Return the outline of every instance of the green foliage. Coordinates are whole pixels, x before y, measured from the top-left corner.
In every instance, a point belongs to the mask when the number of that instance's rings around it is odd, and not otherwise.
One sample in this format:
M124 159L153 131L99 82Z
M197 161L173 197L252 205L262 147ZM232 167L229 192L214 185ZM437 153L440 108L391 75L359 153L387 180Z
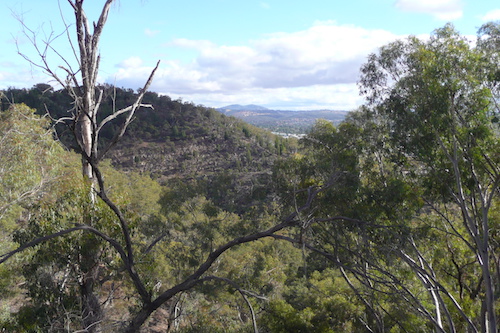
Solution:
M305 202L308 187L330 186L317 197L313 214L303 217L300 239L315 247L318 253L308 254L308 279L293 292L301 302L285 296L271 304L270 311L275 315L266 314L267 325L277 332L289 323L294 323L283 330L311 331L320 327L312 324L314 311L309 311L306 300L312 291L304 291L315 275L335 266L356 295L351 304L357 304L360 312L354 315L375 331L430 331L435 326L462 331L468 330L471 323L481 328L483 306L492 302L486 295L497 288L498 282L493 278L493 288L483 281L495 275L498 248L494 208L498 199L499 132L494 120L498 113L495 102L498 97L498 84L490 74L497 71L498 64L490 61L498 57L498 49L492 48L498 34L484 36L477 48L473 47L449 25L435 32L428 42L412 37L405 41L394 42L381 49L379 54L371 56L362 70L361 89L372 103L350 114L338 126L319 120L311 131L301 142L301 150L290 158L276 164L274 176L278 190L283 193L284 205L292 211ZM481 230L493 236L486 239L473 230ZM489 257L480 254L479 248L487 249ZM493 295L493 308L498 307L497 297ZM326 327L335 328L331 320ZM288 281L286 285L289 289L293 284ZM342 318L338 313L331 318ZM487 197L491 204L484 204Z
M0 190L0 216L4 221L14 218L19 212L20 205L26 205L35 198L45 192L56 179L64 164L60 161L63 154L61 146L53 140L53 133L50 129L48 119L36 116L33 110L24 105L17 104L0 113L0 166L0 177L1 181Z
M298 200L299 206L305 199L305 194L294 195L297 192L311 186L330 186L318 199L320 203L317 213L322 216L338 215L370 221L381 218L387 221L397 221L407 215L413 214L422 204L417 199L418 193L415 188L404 182L402 177L403 169L399 165L390 164L391 152L384 147L383 140L385 128L377 125L374 120L366 119L361 127L351 119L366 117L367 110L361 110L351 114L349 118L337 127L326 121L319 121L306 138L301 140L303 150L291 158L276 165L275 177L279 190L291 194L290 200ZM380 140L374 140L375 135L381 136Z
M168 236L155 246L152 253L157 262L156 267L160 272L158 277L165 288L171 286L185 277L204 260L209 253L228 240L228 234L233 225L237 223L239 219L237 215L221 211L205 198L200 196L196 196L185 200L178 206L171 206L163 211L166 223L159 228Z
M120 272L121 259L111 246L93 234L77 232L51 240L23 253L20 260L25 263L19 271L24 279L23 288L29 298L23 305L12 321L12 325L22 331L55 331L69 328L78 329L81 324L81 311L80 296L81 280L97 261L99 266L97 272L100 282L96 290L101 299L113 302L108 311L110 322L126 315L133 304L129 299L129 283ZM67 153L65 160L74 160L73 168L69 169L58 178L58 186L51 188L51 192L39 197L29 208L29 220L18 226L13 239L16 243L20 244L70 228L75 225L88 223L118 241L122 240L122 231L114 213L100 200L91 204L88 184L83 183L78 166L79 161L73 159L73 155ZM109 196L121 206L130 223L129 227L136 240L137 247L144 246L148 239L147 235L137 231L146 229L142 226L150 225L160 218L158 202L161 190L159 184L144 176L134 173L124 174L113 169L108 163L103 163L102 170L110 185ZM116 284L120 286L121 297L113 297ZM138 266L146 272L151 269L145 264Z
M39 246L31 251L25 252L26 263L21 271L25 279L25 287L31 300L18 314L18 320L21 326L26 325L25 318L29 312L29 324L42 330L57 330L72 326L75 330L79 325L78 319L80 310L79 297L79 279L88 268L86 258L93 256L92 252L103 246L100 240L94 236L82 233L75 233L64 237L60 237ZM35 208L30 210L30 218L27 224L14 235L14 239L17 243L22 244L34 239L64 230L76 224L84 224L84 217L91 213L90 198L88 194L88 187L83 185L71 188L66 192L60 193L54 201L50 200L39 203ZM111 214L102 206L96 209L92 214L95 224L104 225L103 219L109 220Z
M53 132L49 126L48 119L35 115L33 110L22 104L15 104L0 112L0 241L0 253L5 253L14 248L15 244L12 239L12 233L22 227L20 223L29 215L30 207L35 204L42 198L51 196L55 188L63 186L65 174L71 173L71 165L75 160L74 156L67 154L57 142L53 140ZM3 296L0 304L2 308L1 325L14 325L9 304L14 300L18 299L21 291L18 286L23 282L18 272L24 267L21 260L12 260L9 265L0 265L0 291Z
M283 293L283 299L274 299L266 306L265 311L261 319L261 324L268 332L355 332L362 331L364 327L359 319L363 317L363 308L357 301L354 292L336 272L331 270L320 272L315 270L307 280L301 277L289 278L286 288Z
M465 331L473 324L485 331L481 318L485 303L493 313L498 301L491 291L497 289L498 283L495 279L498 237L482 238L485 233L495 235L496 222L492 209L498 199L499 132L493 120L498 113L495 102L498 97L498 85L491 76L492 71L496 73L498 49L491 47L496 34L483 39L478 48L474 48L449 25L435 32L428 42L412 37L405 41L397 41L381 49L379 54L370 56L368 63L362 68L363 76L360 84L371 105L350 114L338 127L320 121L302 141L303 151L276 165L277 188L290 195L285 203L291 207L300 206L306 199L305 188L331 185L315 201L314 215L305 216L300 239L313 245L322 253L323 261L314 259L318 254L310 256L311 269L321 272L328 267L342 267L343 277L356 292L358 300L365 306L365 316L372 315L371 328L383 331L390 328L396 331L429 331L434 326ZM301 307L277 303L283 312L302 320L297 325L307 331L308 313L299 314ZM314 222L314 217L320 218L322 222ZM441 321L446 312L449 316Z
M412 37L406 42L399 41L384 47L378 56L373 56L363 68L362 86L370 100L377 105L377 110L388 119L392 143L400 149L401 153L422 163L420 177L426 183L429 190L435 190L434 195L441 196L446 195L447 189L440 184L453 184L455 181L449 157L456 153L455 159L462 160L458 165L462 177L468 177L470 168L474 164L480 178L486 176L488 162L484 160L480 152L489 151L498 144L498 140L492 140L493 129L491 120L496 112L493 104L492 91L485 86L491 65L490 59L485 57L482 49L473 47L449 25L436 31L429 42L424 42ZM385 83L388 77L396 73L399 78L389 89ZM397 63L405 63L404 67L397 67ZM472 179L464 179L464 183L471 183ZM439 185L432 188L431 183ZM457 151L457 142L461 149Z
M113 165L127 171L137 171L143 174L149 174L156 181L175 189L178 183L184 183L212 201L222 209L242 214L253 206L273 201L270 187L271 177L269 170L277 158L292 153L297 149L296 140L282 138L232 117L225 116L216 110L147 92L144 102L154 106L154 110L139 109L124 138L108 156L113 161ZM7 89L5 95L41 108L39 112L45 110L42 101L46 104L54 118L66 116L71 104L64 91L54 91L42 85L37 85L30 89ZM127 105L137 96L134 91L105 85L103 101L101 107L100 119L112 113L113 108L117 109ZM118 117L117 122L108 123L101 131L101 145L111 139L123 117ZM67 125L56 125L59 137L67 147L77 147L67 129Z
M264 332L404 332L469 331L471 323L482 329L488 269L477 260L483 258L495 268L500 248L498 182L500 155L498 112L494 104L498 97L498 25L490 24L483 27L476 47L470 44L449 25L437 30L426 42L413 37L386 45L362 67L361 89L371 103L349 114L340 125L320 120L299 143L274 136L210 109L148 92L143 102L153 104L156 110L140 110L123 143L110 158L128 172L115 170L108 161L101 164L110 197L121 207L129 223L138 273L153 296L173 287L193 273L212 251L231 239L268 228L306 202L308 188L324 188L313 203L312 210L298 216L296 227L281 233L291 241L264 239L231 248L214 263L197 287L174 297L148 325L177 326L180 332L252 332L249 308L237 289L245 291L257 315L259 329ZM123 244L123 233L115 215L102 201L90 205L87 184L80 180L73 155L63 151L53 140L46 121L24 106L17 106L1 112L0 138L4 143L0 157L0 206L5 207L1 227L5 241L13 229L18 244L87 222ZM88 233L76 232L39 245L17 257L25 264L12 266L23 274L23 287L28 297L15 317L8 316L8 304L0 312L1 324L12 331L40 331L77 329L81 314L79 300L81 278L98 262L96 291L100 301L108 307L105 326L125 321L141 304L123 270L121 260L111 245ZM66 111L65 95L38 84L30 90L7 90L18 100L52 103L56 115ZM105 94L114 98L117 107L128 105L135 92L104 86ZM5 294L16 281L9 267L0 267L0 290ZM474 237L474 227L487 235L490 257L483 257L478 249L485 237ZM112 99L104 98L102 118L114 112ZM103 131L103 140L109 140L118 128L110 123ZM71 147L71 139L59 128L59 135ZM34 188L36 195L22 196ZM27 219L17 221L25 210ZM492 304L498 309L498 294ZM2 243L3 251L13 244ZM273 175L266 171L273 164Z

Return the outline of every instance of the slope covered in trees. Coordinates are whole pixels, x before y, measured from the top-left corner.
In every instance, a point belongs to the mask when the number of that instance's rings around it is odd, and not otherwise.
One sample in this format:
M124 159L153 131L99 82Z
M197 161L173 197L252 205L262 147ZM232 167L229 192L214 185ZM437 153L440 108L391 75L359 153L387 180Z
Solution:
M338 126L320 120L294 151L276 138L214 111L151 94L90 85L97 94L103 93L96 116L88 117L92 143L88 151L82 139L81 116L91 114L71 107L81 102L80 87L68 85L66 92L53 92L42 84L28 90L10 89L3 94L15 103L23 101L58 118L70 115L67 128L59 124L53 137L49 121L22 104L4 105L1 110L0 229L2 240L0 259L2 302L0 328L10 332L139 332L473 332L490 333L498 331L500 267L500 219L499 52L500 28L496 23L481 27L477 43L471 44L449 25L435 31L428 41L413 37L386 45L363 66L360 87L369 103L352 113ZM109 154L117 169L97 153L114 140L125 122L128 134ZM127 107L136 101L155 110L137 110L135 121L127 125ZM219 163L207 162L211 155L223 157ZM80 15L82 0L71 3ZM80 172L90 164L91 174ZM257 182L259 174L269 176ZM65 150L60 142L73 149Z
M286 150L286 141L237 119L223 115L212 109L179 100L172 100L167 96L160 96L155 93L146 93L143 102L152 105L154 109L144 108L139 111L124 136L122 145L113 156L113 162L123 168L128 168L151 173L168 178L180 173L197 175L197 173L208 174L222 170L245 168L249 171L257 171L272 164L273 158ZM64 90L54 91L49 85L39 84L30 89L19 89L11 88L3 91L2 109L8 108L10 102L23 103L43 114L47 110L54 119L64 117L72 107L72 100ZM100 116L101 120L110 115L114 109L121 108L135 98L137 94L130 90L104 86L103 90L105 95ZM175 155L173 160L145 163L143 157L149 154L157 154L153 150L159 146L166 150L162 155ZM74 147L73 139L67 128L61 125L57 127L59 137L67 147ZM117 129L117 124L111 124L101 132L102 141L101 146L105 142L111 140ZM183 163L187 157L183 158L183 154L201 157L191 163Z
M146 93L142 102L152 105L155 109L143 108L138 111L123 138L107 156L117 168L127 171L135 171L147 174L162 183L179 184L179 178L194 191L202 192L228 209L241 209L250 205L254 199L261 200L270 194L269 187L272 165L279 156L292 152L297 148L294 140L285 139L255 127L233 117L226 116L215 110L152 93ZM8 89L3 92L2 109L7 109L11 100L36 109L39 115L49 111L50 116L55 119L67 116L72 107L70 96L63 90L54 91L49 85L39 84L29 89ZM104 96L99 117L103 119L111 114L113 110L123 108L137 96L133 91L106 86L103 88ZM75 148L76 144L69 128L65 125L60 124L56 126L58 137L66 147ZM124 117L102 129L100 145L110 142Z

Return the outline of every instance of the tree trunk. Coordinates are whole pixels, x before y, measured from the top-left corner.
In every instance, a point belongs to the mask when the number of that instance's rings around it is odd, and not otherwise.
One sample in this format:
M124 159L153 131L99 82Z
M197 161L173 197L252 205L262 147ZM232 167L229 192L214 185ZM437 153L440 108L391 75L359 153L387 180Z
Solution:
M483 273L483 281L485 288L485 292L484 307L486 312L484 316L484 326L482 330L486 333L494 333L498 332L497 329L496 317L495 308L495 302L494 289L491 274L489 262L489 257L487 249L480 248L480 255L482 261L483 261L481 266Z
M103 313L102 308L98 299L94 293L94 289L95 277L97 274L97 268L92 269L83 276L83 280L80 286L82 306L82 325L84 330L89 333L96 333L101 332L101 327L100 323L103 318Z

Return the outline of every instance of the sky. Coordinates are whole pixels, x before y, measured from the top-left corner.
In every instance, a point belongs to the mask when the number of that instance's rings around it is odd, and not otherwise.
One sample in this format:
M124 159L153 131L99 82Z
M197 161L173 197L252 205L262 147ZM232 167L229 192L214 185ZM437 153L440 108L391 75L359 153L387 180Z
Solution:
M150 90L178 99L211 107L220 107L231 104L256 104L273 109L290 110L309 110L313 109L352 110L365 103L358 91L359 70L369 55L388 43L414 35L424 38L447 23L452 23L460 33L473 39L479 27L489 21L500 20L500 0L182 0L119 0L113 5L101 39L101 61L99 81L134 90L142 86L159 59L160 65ZM35 64L41 60L33 46L33 35L41 52L45 41L51 39L51 47L58 53L48 51L45 58L60 75L61 55L71 64L76 63L64 30L64 22L70 26L69 33L74 35L74 17L67 0L0 0L0 88L29 88L38 83L53 83L49 77L24 58L30 59ZM89 20L97 21L104 0L87 0L84 6Z

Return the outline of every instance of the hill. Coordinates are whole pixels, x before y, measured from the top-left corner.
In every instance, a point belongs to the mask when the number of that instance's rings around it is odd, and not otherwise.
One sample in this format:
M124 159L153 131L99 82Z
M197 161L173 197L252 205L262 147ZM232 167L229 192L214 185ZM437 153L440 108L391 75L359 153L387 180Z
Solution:
M282 154L294 149L293 142L251 125L235 117L223 114L213 109L152 93L147 93L143 102L154 106L154 110L146 108L138 110L136 117L129 127L123 139L108 155L113 165L123 170L133 170L148 174L161 183L173 186L188 186L187 190L198 191L213 199L226 209L242 209L270 194L268 190L271 176L271 169L276 159ZM51 116L56 119L67 115L71 107L71 100L64 91L53 91L48 85L40 84L30 89L9 89L3 92L5 96L17 103L22 102L42 113L48 110ZM135 95L134 91L105 86L101 117L111 114L113 107L117 109L129 104ZM76 148L71 134L64 125L59 124L56 128L60 139L67 147ZM110 140L118 127L114 123L103 129L101 141ZM2 109L7 109L8 101L2 100Z
M248 123L258 127L264 128L270 131L276 132L300 134L308 132L313 126L317 119L323 119L338 123L343 120L348 111L340 110L311 110L303 111L281 110L273 110L263 107L255 105L250 105L244 106L236 104L216 109L225 114L236 117L243 120Z
M264 107L252 104L248 105L244 105L234 104L233 105L229 105L221 108L218 108L218 110L223 112L238 111L257 111L270 110Z

